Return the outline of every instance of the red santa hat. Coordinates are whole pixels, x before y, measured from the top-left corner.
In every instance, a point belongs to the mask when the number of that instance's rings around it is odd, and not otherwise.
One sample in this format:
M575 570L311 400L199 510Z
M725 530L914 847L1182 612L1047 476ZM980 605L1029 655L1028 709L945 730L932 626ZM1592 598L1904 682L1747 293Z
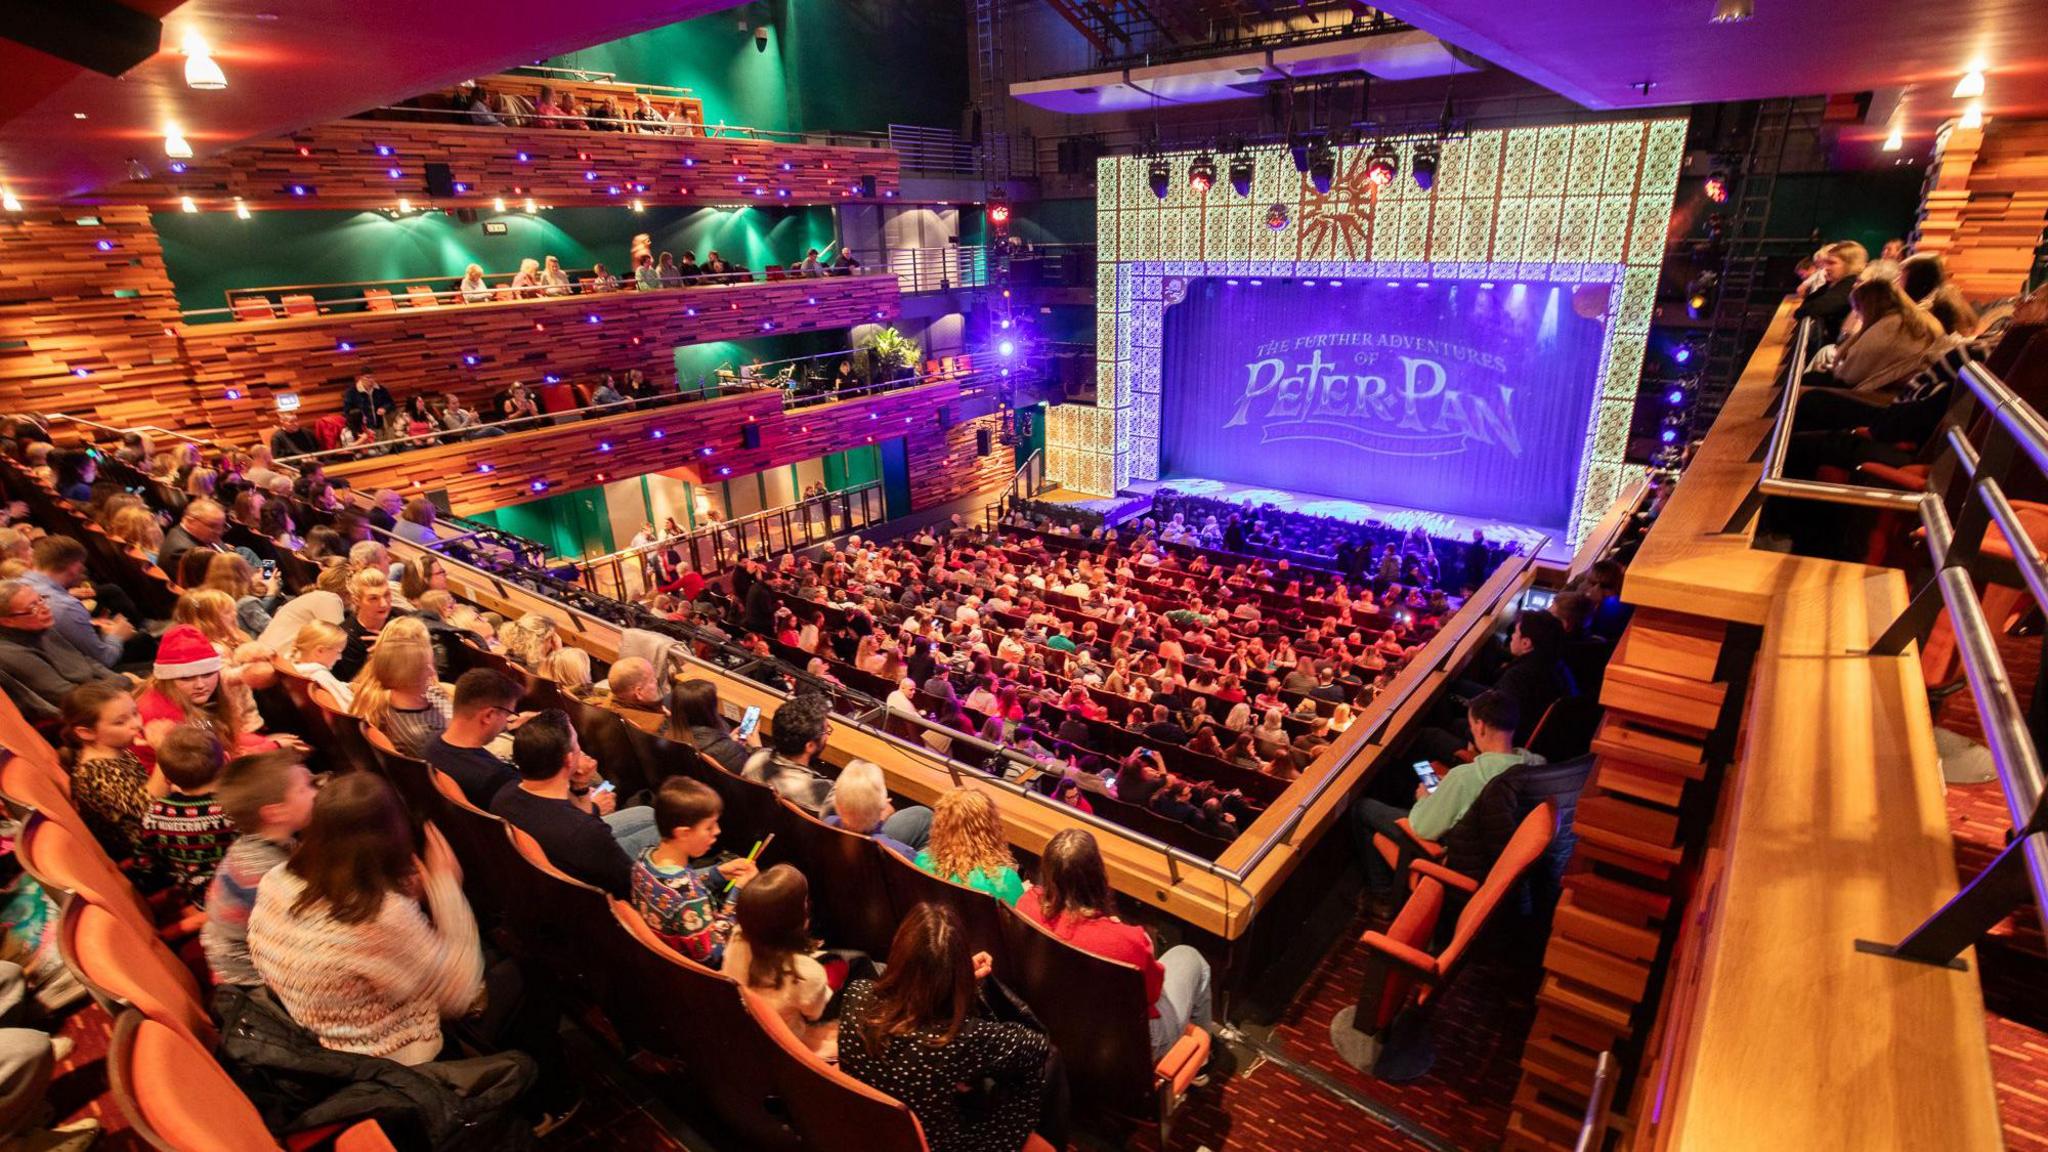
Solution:
M158 679L183 679L219 672L222 667L222 660L211 642L195 627L181 624L169 628L160 639L152 674Z

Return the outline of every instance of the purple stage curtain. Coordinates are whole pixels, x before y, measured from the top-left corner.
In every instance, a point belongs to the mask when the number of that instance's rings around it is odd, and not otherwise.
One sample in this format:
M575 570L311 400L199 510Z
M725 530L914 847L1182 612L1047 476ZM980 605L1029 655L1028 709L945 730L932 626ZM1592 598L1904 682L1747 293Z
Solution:
M1579 315L1570 283L1264 280L1197 279L1163 318L1161 475L1211 478L1544 527L1567 526L1601 367L1604 322ZM1585 310L1605 315L1603 286L1583 289Z

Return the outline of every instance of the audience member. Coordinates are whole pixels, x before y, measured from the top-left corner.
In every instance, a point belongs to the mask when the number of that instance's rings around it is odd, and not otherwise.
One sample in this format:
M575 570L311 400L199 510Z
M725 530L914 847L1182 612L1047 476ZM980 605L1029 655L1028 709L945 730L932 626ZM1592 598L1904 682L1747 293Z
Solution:
M795 1036L827 1061L836 1059L838 1023L822 1019L832 994L824 967L811 954L808 883L800 871L787 864L778 864L761 872L739 890L734 899L735 925L724 950L720 969L765 1002Z
M743 773L755 751L730 736L730 728L721 714L715 683L702 679L688 679L675 684L670 695L668 733L671 738L687 742L729 772L738 775Z
M567 715L558 710L545 710L520 725L513 739L513 761L520 777L516 784L498 789L489 810L535 838L553 865L572 877L628 900L633 859L660 841L653 811L645 807L617 809L609 783L598 786L596 762L581 751Z
M825 817L825 823L870 836L907 860L912 860L929 843L933 810L920 805L896 811L889 797L882 768L870 761L857 759L848 762L835 781L833 792L833 812Z
M207 920L200 935L215 984L254 985L262 984L248 953L247 926L263 877L290 857L297 836L310 819L317 791L300 751L280 750L240 757L226 764L215 792L218 802L237 834L212 877L206 899Z
M499 791L518 780L518 770L488 748L522 719L516 709L523 693L520 683L491 668L473 668L463 673L455 683L450 716L445 729L427 742L421 756L429 765L453 779L471 805L489 812Z
M154 796L143 815L140 834L142 853L151 870L168 879L191 903L203 905L212 877L234 838L234 831L215 795L215 786L227 759L223 744L212 732L195 724L173 726L156 744L157 769L166 785L165 794Z
M663 782L653 804L660 842L636 858L631 878L631 902L652 930L666 943L694 961L716 969L722 964L727 943L736 923L731 908L732 895L755 878L758 868L752 859L737 857L721 864L697 868L691 862L710 853L721 832L722 799L708 786L684 776L672 776Z
M1023 884L1007 842L995 804L983 791L958 787L942 796L932 816L928 846L915 857L915 864L922 870L993 896L1013 906L1023 894Z
M821 819L830 808L832 783L812 766L825 747L831 731L829 699L819 693L800 694L782 705L773 716L768 747L750 755L741 774L744 778L772 786L779 795Z
M59 728L61 743L58 760L68 775L72 802L91 834L115 861L126 860L139 852L143 818L153 798L151 773L132 749L142 731L141 717L132 694L120 685L98 681L79 686L63 698Z

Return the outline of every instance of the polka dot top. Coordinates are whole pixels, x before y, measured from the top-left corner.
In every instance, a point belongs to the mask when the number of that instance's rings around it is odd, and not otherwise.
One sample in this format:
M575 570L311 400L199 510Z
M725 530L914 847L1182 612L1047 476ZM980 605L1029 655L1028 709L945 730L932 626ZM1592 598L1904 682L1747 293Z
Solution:
M839 1055L841 1070L905 1103L920 1120L931 1152L1019 1152L1038 1119L1042 1069L1050 1047L1046 1037L1025 1026L969 1016L951 1043L935 1045L924 1035L892 1036L883 1052L872 1051L863 1040L862 1025L877 1014L873 982L859 979L848 985L842 1003ZM976 1091L985 1079L995 1081L992 1095Z

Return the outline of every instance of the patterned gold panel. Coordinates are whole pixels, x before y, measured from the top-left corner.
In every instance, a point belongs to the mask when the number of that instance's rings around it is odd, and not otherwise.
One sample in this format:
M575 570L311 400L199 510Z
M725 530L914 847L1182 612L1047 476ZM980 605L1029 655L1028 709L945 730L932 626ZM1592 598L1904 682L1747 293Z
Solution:
M1603 189L1606 166L1605 162L1610 140L1613 135L1612 125L1603 123L1575 125L1569 147L1569 170L1563 185L1566 196L1597 196Z
M1549 263L1562 258L1559 254L1559 232L1562 200L1546 197L1530 200L1522 229L1525 240L1521 258L1524 263Z
M1557 260L1581 263L1591 260L1596 215L1599 202L1596 196L1576 196L1565 199L1558 229Z

